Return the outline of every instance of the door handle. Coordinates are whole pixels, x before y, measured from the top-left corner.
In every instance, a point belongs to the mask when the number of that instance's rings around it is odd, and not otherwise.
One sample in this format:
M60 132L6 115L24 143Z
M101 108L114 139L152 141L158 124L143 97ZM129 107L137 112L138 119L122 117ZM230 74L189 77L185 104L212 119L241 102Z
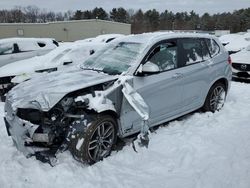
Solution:
M183 77L183 74L181 73L176 73L171 77L174 79L178 79Z

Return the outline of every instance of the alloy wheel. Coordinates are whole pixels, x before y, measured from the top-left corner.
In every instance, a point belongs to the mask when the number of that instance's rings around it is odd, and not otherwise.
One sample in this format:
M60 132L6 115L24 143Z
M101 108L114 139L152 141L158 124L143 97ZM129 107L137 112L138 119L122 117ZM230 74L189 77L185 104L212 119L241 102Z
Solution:
M114 143L115 135L115 129L113 123L108 121L106 121L101 123L100 123L95 130L92 135L88 145L88 153L91 159L96 162L103 159L104 158L109 155L111 150Z
M216 86L218 87L215 87L211 96L210 103L210 104L212 111L219 111L223 106L225 101L226 95L225 89L221 86Z

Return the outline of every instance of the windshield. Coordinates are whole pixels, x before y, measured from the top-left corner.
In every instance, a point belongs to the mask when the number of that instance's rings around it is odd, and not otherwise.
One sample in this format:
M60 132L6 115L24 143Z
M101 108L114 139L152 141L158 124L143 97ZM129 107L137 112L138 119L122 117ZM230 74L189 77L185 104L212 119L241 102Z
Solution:
M116 74L120 74L123 72L127 71L129 67L131 67L136 61L138 57L139 56L143 46L141 43L127 42L121 42L119 43L113 44L107 48L104 49L99 53L91 57L82 64L81 68L84 69L88 69L101 71L106 73L115 75Z

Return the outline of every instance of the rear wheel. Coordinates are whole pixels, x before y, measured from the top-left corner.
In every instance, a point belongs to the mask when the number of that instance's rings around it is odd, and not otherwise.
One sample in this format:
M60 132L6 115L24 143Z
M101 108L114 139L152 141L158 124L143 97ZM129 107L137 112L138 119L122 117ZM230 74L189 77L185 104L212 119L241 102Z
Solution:
M224 105L224 104L226 97L226 88L224 84L219 82L217 83L215 83L210 89L205 102L203 108L204 111L208 111L215 112L221 110L221 109Z
M115 120L112 116L106 115L99 115L94 121L90 122L88 122L88 125L84 131L76 132L73 137L75 138L71 141L69 149L75 158L83 162L87 162L88 164L92 164L101 160L110 155L112 149L116 142L117 133L116 128L117 124Z

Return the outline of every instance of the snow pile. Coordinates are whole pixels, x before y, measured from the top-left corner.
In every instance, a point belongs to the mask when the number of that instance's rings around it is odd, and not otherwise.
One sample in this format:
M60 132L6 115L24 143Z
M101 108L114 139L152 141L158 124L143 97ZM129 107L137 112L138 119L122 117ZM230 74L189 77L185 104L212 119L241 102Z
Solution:
M27 188L40 187L52 188L57 187L98 187L116 188L119 187L150 187L193 188L197 187L208 188L250 188L250 128L249 124L250 94L250 85L239 83L232 83L232 87L224 108L219 112L214 114L210 113L196 113L185 117L176 121L171 122L168 126L160 128L154 133L150 135L151 138L148 149L137 147L138 153L134 152L131 146L125 146L121 151L112 153L112 155L103 161L91 166L85 166L75 161L68 152L59 155L59 164L53 168L34 159L35 158L26 159L23 154L17 151L12 142L11 138L7 136L3 120L0 123L0 139L1 143L0 148L1 152L0 159L0 185L5 188L16 187L23 187ZM3 116L3 104L1 104L1 116Z

